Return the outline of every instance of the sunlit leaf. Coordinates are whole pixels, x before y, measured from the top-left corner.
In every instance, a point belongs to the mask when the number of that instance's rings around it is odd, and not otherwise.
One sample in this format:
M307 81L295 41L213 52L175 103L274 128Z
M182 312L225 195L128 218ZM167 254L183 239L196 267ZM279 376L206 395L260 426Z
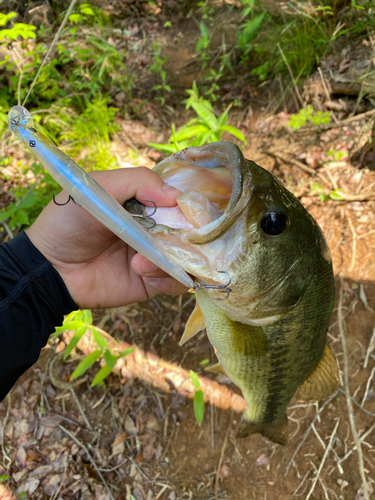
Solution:
M238 139L246 143L246 139L242 132L236 128L230 125L223 125L222 124L221 129L227 131Z
M75 333L66 349L64 353L64 359L66 359L70 354L74 348L75 348L79 341L86 332L87 331L87 327L85 326L81 326L83 327L78 328Z
M119 357L123 357L128 355L132 353L135 349L134 347L129 347L131 348L128 348L120 352Z
M197 389L195 393L193 401L194 407L194 414L199 426L202 424L204 415L204 397L203 392L201 389Z
M98 332L94 326L91 330L90 328L93 337L98 346L102 349L108 349L108 343L101 333L99 331Z
M111 367L107 364L101 368L96 375L93 380L91 384L91 387L93 387L98 384L102 382L112 371L112 367Z
M81 361L77 367L72 374L70 378L71 381L75 379L81 375L94 364L97 360L102 354L103 350L95 350L85 357L85 359Z
M200 386L200 384L199 379L196 373L192 370L190 370L190 377L194 386L194 387L198 389Z

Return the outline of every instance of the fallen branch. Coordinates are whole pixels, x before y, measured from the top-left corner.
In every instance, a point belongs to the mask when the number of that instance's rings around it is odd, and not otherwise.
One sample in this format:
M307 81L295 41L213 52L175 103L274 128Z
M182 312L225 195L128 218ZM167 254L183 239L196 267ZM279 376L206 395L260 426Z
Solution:
M121 351L131 347L135 350L125 357L118 360L113 371L128 379L138 378L152 386L168 392L174 389L182 395L189 398L193 398L196 389L191 380L189 371L182 368L173 363L170 363L149 352L146 352L135 346L119 340L119 345L115 347ZM246 403L243 397L236 394L227 387L206 377L199 376L200 386L204 394L204 398L205 402L213 402L214 405L223 409L232 409L240 414L246 410ZM91 351L91 347L87 345L80 347L87 356Z

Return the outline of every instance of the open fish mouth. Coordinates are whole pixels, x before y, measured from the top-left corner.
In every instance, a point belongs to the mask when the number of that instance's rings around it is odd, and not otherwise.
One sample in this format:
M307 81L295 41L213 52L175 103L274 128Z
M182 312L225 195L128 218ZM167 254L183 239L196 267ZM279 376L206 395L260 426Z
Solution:
M173 208L159 208L153 217L157 225L151 232L155 234L161 230L160 225L167 227L172 231L179 230L183 242L197 245L208 244L220 237L228 230L243 211L250 197L245 194L249 190L248 173L243 157L239 149L231 143L220 142L197 148L193 147L185 149L171 156L157 165L153 170L166 182L184 193L177 198L178 206Z

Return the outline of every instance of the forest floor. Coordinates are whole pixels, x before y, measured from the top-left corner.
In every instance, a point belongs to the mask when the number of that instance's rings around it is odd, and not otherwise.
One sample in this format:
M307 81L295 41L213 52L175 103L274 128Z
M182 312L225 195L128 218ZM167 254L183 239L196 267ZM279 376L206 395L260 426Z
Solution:
M199 362L208 359L214 363L214 353L205 333L199 334L181 348L178 343L194 304L191 293L180 297L163 296L122 308L94 311L95 323L119 341L138 347L109 378L105 387L90 388L91 374L73 389L67 381L77 363L91 347L83 342L69 363L55 363L56 352L62 351L69 339L69 332L46 347L37 363L21 379L0 406L2 471L9 474L10 482L0 486L0 498L118 500L261 500L321 499L364 500L363 483L365 479L369 495L375 488L375 351L375 153L368 144L373 131L373 112L369 107L355 108L357 97L331 93L325 96L323 72L306 81L303 95L316 95L336 113L333 124L291 131L286 125L290 116L286 111L272 113L272 98L263 95L259 105L255 96L246 108L232 114L232 124L240 128L247 138L244 155L274 173L303 203L322 227L332 252L336 283L336 302L328 335L329 343L339 362L341 381L338 391L329 399L318 403L302 404L293 399L288 408L289 442L284 448L258 435L241 440L235 439L236 429L242 414L209 401L201 428L195 420L190 388L184 386L190 369L220 384L229 393L241 394L223 375L205 374ZM155 107L143 119L119 121L121 129L110 146L121 167L133 163L128 154L129 145L138 151L136 164L152 168L161 156L146 146L148 141L166 142L171 118ZM324 62L326 68L339 68L344 58L355 59L362 49L347 48L335 58ZM194 63L186 66L186 81L181 81L181 72L176 76L177 86L188 89L198 74L194 74ZM175 60L185 65L187 55L174 53L168 70L173 76ZM330 149L348 154L337 160L327 154ZM178 123L185 123L191 114L179 110ZM328 195L338 188L344 199L332 200ZM328 197L325 202L319 196L323 191ZM80 402L81 410L76 404L74 393ZM223 396L222 406L229 406Z

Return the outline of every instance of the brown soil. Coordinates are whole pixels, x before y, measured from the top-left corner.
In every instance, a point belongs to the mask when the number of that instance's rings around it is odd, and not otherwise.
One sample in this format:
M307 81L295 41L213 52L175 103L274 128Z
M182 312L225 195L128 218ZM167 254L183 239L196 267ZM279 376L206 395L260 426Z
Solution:
M349 411L342 384L333 399L313 404L301 404L293 399L288 410L290 439L287 446L281 447L258 435L237 441L234 434L241 414L207 404L202 427L195 422L192 401L171 388L165 392L137 378L114 374L107 379L106 387L90 389L90 382L97 369L89 371L89 378L75 389L84 413L94 430L89 430L69 390L56 388L50 380L49 366L57 350L65 348L65 342L58 340L43 351L37 364L26 373L0 407L2 457L3 471L9 473L9 482L0 485L0 499L15 498L11 492L32 499L108 499L105 483L116 500L259 500L324 499L363 500L360 462L350 425ZM348 373L355 425L360 437L363 460L363 470L371 493L375 484L375 409L374 386L375 359L371 344L375 320L375 249L374 190L375 175L370 164L357 165L348 161L329 163L326 154L329 148L348 152L350 157L368 141L367 119L328 130L318 128L308 134L291 133L284 126L289 117L284 112L272 117L254 103L234 116L233 121L248 137L244 154L274 173L298 196L323 228L332 252L337 284L337 298L328 338L339 363L342 382L344 378L344 358L340 327L344 330L349 365ZM116 338L134 345L165 360L201 374L200 361L216 359L204 332L180 348L178 342L193 306L190 294L181 298L161 297L121 309L95 312L95 322ZM138 163L152 167L159 156L146 148L147 141L166 140L169 131L164 125L166 113L151 107L146 122L125 121L113 147L118 161L129 162L128 146L139 152ZM169 57L168 70L173 77L175 90L182 93L200 75L191 55L199 29L191 20L182 36L175 31L165 44ZM319 183L327 194L338 188L348 196L358 195L358 200L322 202L313 190L313 183ZM61 365L57 376L66 382L81 356L79 350L72 362ZM288 161L295 159L316 170L316 174L308 174ZM285 162L266 154L268 150L280 152L288 158ZM238 394L239 390L227 380L210 375ZM0 204L6 204L6 193L0 188ZM186 115L174 116L180 124L186 122ZM102 478L88 457L85 449L89 451ZM338 307L345 319L339 323Z

